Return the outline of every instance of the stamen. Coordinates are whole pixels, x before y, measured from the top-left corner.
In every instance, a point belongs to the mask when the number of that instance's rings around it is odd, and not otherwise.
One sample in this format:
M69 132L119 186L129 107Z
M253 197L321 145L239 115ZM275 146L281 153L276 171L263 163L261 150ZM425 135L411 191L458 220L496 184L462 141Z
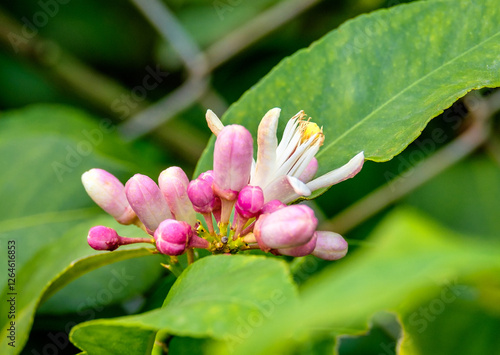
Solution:
M322 130L322 126L321 128L315 123L310 121L311 117L310 119L309 117L307 121L300 121L300 124L299 129L301 132L301 143L305 142L310 138L314 136L315 136L315 138L313 142L313 144L317 144L320 146L323 144L324 140L324 135Z

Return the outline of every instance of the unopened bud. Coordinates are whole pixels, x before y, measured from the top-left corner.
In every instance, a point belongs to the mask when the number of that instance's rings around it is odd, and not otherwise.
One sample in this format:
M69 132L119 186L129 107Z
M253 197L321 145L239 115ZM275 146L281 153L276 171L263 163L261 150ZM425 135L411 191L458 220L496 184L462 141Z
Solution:
M260 248L265 251L272 249L278 249L289 248L303 245L309 242L313 236L318 222L313 211L310 207L303 205L294 205L282 208L272 213L260 215L255 225L254 232Z
M241 125L230 125L224 127L217 137L214 149L214 182L213 189L219 197L228 200L235 200L239 191L240 191L247 185L249 181L253 158L253 139L249 131Z
M160 223L154 234L154 237L156 241L156 247L160 253L172 256L175 256L183 254L189 242L192 235L192 227L185 222L171 219L168 219Z
M117 233L114 229L103 226L95 226L90 229L87 239L88 243L93 249L98 250L106 250L111 251L117 249L120 245L120 238Z
M187 193L195 211L199 213L210 213L217 205L217 199L212 189L211 184L204 180L198 178L190 182L188 186Z
M248 219L257 216L264 204L264 197L262 189L258 186L252 186L248 185L242 189L238 195L237 201L235 205L236 212L243 217Z
M153 233L161 222L168 218L172 218L172 216L166 201L157 184L152 179L147 176L139 174L135 174L126 184L125 189L126 196L132 208L143 223L150 233Z
M137 216L130 206L125 194L125 187L115 176L104 170L100 169L91 169L83 174L81 179L85 189L88 194L96 204L122 224L131 224Z
M175 219L184 221L193 226L196 222L196 215L191 202L188 197L187 190L189 183L189 179L182 169L178 167L170 167L162 172L159 177L159 186Z
M347 254L348 249L348 245L344 238L339 234L333 232L325 231L316 231L317 238L316 246L312 254L322 259L327 260L335 260L339 259L343 257Z
M197 178L205 181L211 185L209 186L212 186L214 179L214 174L213 170L208 170L208 171L201 173Z

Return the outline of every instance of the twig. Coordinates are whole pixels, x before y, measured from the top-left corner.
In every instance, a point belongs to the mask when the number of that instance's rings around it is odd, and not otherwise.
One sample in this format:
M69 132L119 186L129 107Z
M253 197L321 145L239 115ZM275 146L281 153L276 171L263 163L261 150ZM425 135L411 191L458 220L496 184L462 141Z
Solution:
M293 0L280 3L276 5L214 44L207 49L205 53L199 49L167 7L156 0L131 0L163 36L176 50L188 69L189 77L183 85L152 106L123 123L120 130L127 139L133 140L155 129L186 109L196 101L200 100L209 87L208 75L217 67L259 39L268 34L318 2L320 0Z
M0 9L0 42L4 43L6 48L10 49L15 53L28 59L44 69L52 78L71 88L76 95L91 103L95 107L114 116L118 114L111 109L111 103L115 100L123 95L129 95L130 91L125 89L117 82L101 74L84 64L76 58L66 52L56 43L49 40L45 40L39 35L31 38L27 38L23 36L22 26L16 21L12 19ZM138 102L136 107L130 107L132 114L139 112L145 107ZM11 42L13 38L17 38L17 41Z
M291 0L281 2L260 14L252 20L233 31L231 33L215 43L205 50L205 54L209 64L209 71L213 70L251 45L308 9L319 2L321 0Z
M474 100L475 106L473 110L470 105L472 95L478 95L477 93L469 94L464 98L464 102L469 109L469 113L472 123L468 129L453 141L413 168L413 173L408 176L402 175L393 179L390 184L381 186L328 221L324 222L319 229L330 229L342 234L347 232L417 188L470 154L476 149L487 141L491 129L489 119L498 108L498 103L500 96L500 91L497 91L486 99ZM400 186L396 190L392 187L396 185Z
M134 102L134 105L127 106L129 113L115 112L112 108L112 103L122 96L130 96L130 90L122 86L117 82L97 72L65 51L52 41L43 39L39 34L34 38L17 41L15 47L10 41L9 36L22 36L22 26L0 10L0 44L4 43L6 48L39 66L55 82L61 86L70 88L72 93L81 98L94 107L117 120L122 120L144 111L150 104L147 100ZM172 121L169 125L169 129L163 130L155 133L171 148L190 163L195 163L206 145L194 144L189 137L199 137L199 131L193 127L181 121L176 122ZM179 130L184 136L179 139ZM175 95L172 100L176 99Z
M159 101L133 117L121 125L120 132L129 140L133 140L153 130L166 122L189 107L202 96L209 87L208 66L204 54L165 4L157 0L131 0L134 5L141 11L146 18L157 30L164 39L169 42L176 51L187 69L188 77L182 85Z
M191 76L202 77L206 75L208 71L205 56L193 39L184 29L182 25L165 4L158 0L130 0L142 13L149 22L156 28L158 32L166 41L170 43L183 62Z
M152 131L189 107L204 94L208 86L208 79L190 78L178 88L157 102L136 115L126 122L121 125L120 130L123 135L129 140L134 140Z

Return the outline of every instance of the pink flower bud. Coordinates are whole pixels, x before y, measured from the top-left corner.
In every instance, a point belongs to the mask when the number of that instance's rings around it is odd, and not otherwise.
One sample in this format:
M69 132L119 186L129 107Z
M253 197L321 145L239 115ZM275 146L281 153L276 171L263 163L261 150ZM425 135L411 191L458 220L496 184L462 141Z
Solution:
M206 181L208 183L212 186L214 179L214 174L213 170L208 170L208 171L201 173L198 178L199 179Z
M283 203L279 200L272 200L263 205L261 212L262 214L271 213L277 211L277 210L287 206L287 205Z
M95 226L90 229L87 239L89 244L93 249L98 250L107 250L111 251L117 249L120 245L120 238L117 233L114 229L103 226Z
M312 180L314 177L318 169L318 163L317 158L313 157L305 169L300 175L298 179L303 182L306 183Z
M122 224L131 224L136 217L135 213L132 209L127 200L124 189L124 185L114 176L105 170L99 169L91 169L83 174L81 179L85 189L88 194L96 204Z
M189 179L181 168L177 167L170 167L162 172L159 177L159 186L175 219L184 221L193 226L196 222L196 215L191 202L188 197L187 190L189 183Z
M336 233L327 231L317 231L317 239L316 246L312 254L322 259L327 260L336 260L341 258L345 256L348 250L348 245L342 236Z
M157 185L152 179L147 176L138 174L129 179L125 186L125 192L128 200L132 208L143 223L150 233L153 233L161 222L172 217L166 201L162 193Z
M242 189L238 195L237 201L235 205L236 212L243 217L248 219L257 216L264 204L264 197L262 189L258 186L252 186L248 185Z
M253 139L249 131L242 126L238 125L230 125L223 128L217 137L214 150L214 183L213 188L217 195L226 200L235 200L239 191L245 187L249 181L253 158Z
M188 186L187 193L195 211L199 213L209 213L216 207L217 203L217 199L212 189L211 184L204 180L198 178L190 182Z
M185 222L171 219L167 219L160 223L154 234L154 238L156 239L156 247L160 253L172 256L175 256L183 254L188 244L193 233L190 225Z
M305 256L311 254L314 250L316 246L317 240L317 236L315 232L313 236L310 241L303 245L295 247L290 248L278 249L279 254L297 257Z
M264 214L259 217L255 225L254 233L260 248L265 251L272 249L278 249L289 248L303 245L307 243L312 239L318 222L314 215L313 210L307 206L303 205L294 205L282 208L270 214Z

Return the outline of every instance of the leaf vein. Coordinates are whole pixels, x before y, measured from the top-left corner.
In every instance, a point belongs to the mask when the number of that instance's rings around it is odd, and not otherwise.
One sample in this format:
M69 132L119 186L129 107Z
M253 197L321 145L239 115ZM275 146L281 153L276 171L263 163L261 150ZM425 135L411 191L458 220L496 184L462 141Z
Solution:
M378 107L343 133L332 142L326 146L318 153L317 157L321 156L324 152L328 151L330 147L334 146L337 142L341 140L347 135L373 116L374 115L397 98L424 80L431 76L437 71L449 65L455 61L479 47L483 45L487 42L500 35L500 32L497 33L477 44L461 54L451 59L420 78L405 88Z

